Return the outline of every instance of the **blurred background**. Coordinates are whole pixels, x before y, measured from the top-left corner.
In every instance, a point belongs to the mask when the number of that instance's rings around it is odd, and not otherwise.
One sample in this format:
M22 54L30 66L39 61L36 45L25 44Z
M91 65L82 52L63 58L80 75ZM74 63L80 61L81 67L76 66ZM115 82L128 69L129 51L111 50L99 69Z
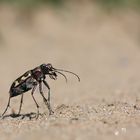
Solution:
M0 122L0 135L2 139L11 139L15 140L20 139L45 139L61 139L76 140L95 139L111 140L119 137L122 140L139 139L140 119L140 60L140 0L0 0L0 114L3 112L7 104L9 89L13 81L28 70L32 69L43 63L51 63L54 67L68 70L77 73L81 79L81 83L77 81L76 77L70 74L66 73L69 83L65 83L64 77L59 76L56 81L52 80L48 77L46 79L51 88L51 101L52 107L56 114L51 117L46 116L37 120L28 121L28 116L24 119L8 117ZM36 112L36 107L30 93L25 93L23 105L21 113L24 114L32 112ZM11 99L11 109L8 110L7 114L10 114L12 109L17 113L20 101L20 96ZM40 106L40 112L46 112L48 111L44 105L37 88L35 97ZM45 92L47 97L47 89L43 86Z
M82 82L78 83L76 78L69 74L67 74L69 80L67 84L65 82L63 78L59 77L57 81L53 81L48 78L47 79L52 91L52 103L54 107L60 104L70 104L95 103L99 100L120 100L134 102L139 99L140 83L140 21L140 0L75 0L71 1L61 0L0 0L0 82L0 105L2 110L3 110L7 102L9 88L11 84L15 79L28 70L33 68L43 63L52 63L53 66L57 68L67 69L76 73L80 76ZM24 112L31 111L34 107L34 111L36 109L29 94L25 95ZM19 107L19 97L12 100L13 107ZM43 100L38 99L40 103ZM34 106L31 108L28 106Z

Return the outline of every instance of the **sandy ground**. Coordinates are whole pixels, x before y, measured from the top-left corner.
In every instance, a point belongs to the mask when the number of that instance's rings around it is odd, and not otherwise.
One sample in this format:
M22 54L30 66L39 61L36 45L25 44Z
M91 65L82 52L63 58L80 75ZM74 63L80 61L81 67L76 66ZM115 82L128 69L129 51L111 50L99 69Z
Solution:
M15 79L26 71L35 67L43 63L52 63L53 67L66 69L77 73L81 79L80 83L73 75L67 74L68 80L68 84L60 75L56 81L46 78L51 88L51 103L54 111L54 115L48 117L48 111L39 94L38 90L36 90L35 96L40 106L40 111L42 114L37 121L33 118L36 108L29 91L24 97L24 102L22 110L22 115L18 117L14 117L10 116L12 109L16 114L19 107L20 97L13 98L11 101L11 107L6 114L5 118L0 120L0 139L5 140L16 140L31 139L36 140L40 139L44 140L49 139L53 140L57 139L66 140L83 140L88 139L113 140L117 139L124 140L139 140L140 136L140 74L140 44L139 40L140 34L140 15L130 10L121 11L117 11L113 13L101 11L96 7L89 5L80 6L68 7L61 10L53 10L50 8L43 8L36 11L32 15L28 14L24 17L14 9L5 7L1 7L0 18L0 62L1 66L0 71L0 113L2 113L6 106L8 98L8 93L10 85ZM47 93L47 91L44 86L44 92Z

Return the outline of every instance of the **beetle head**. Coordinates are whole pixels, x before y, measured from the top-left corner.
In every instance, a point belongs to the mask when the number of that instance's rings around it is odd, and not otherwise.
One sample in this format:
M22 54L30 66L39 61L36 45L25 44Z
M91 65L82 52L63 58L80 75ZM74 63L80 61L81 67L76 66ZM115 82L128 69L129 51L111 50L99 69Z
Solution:
M55 70L49 62L48 64L44 64L40 65L41 71L42 69L43 74L48 75L49 75L50 78L56 80L57 78L57 73L56 75Z
M74 75L78 78L78 81L80 81L80 77L76 74L70 71L65 70L61 69L57 69L53 67L49 62L48 64L44 64L40 65L40 67L44 75L49 75L50 78L56 80L57 78L57 74L56 73L60 74L61 75L65 78L65 79L67 83L67 77L61 72L65 72L70 73Z

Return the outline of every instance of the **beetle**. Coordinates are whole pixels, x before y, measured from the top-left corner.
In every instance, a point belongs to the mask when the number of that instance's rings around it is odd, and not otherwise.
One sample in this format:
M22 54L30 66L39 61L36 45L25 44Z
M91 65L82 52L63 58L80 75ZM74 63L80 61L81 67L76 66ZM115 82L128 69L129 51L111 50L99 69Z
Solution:
M20 105L18 113L19 116L20 114L23 102L23 97L24 93L30 90L31 90L31 94L34 101L36 105L37 111L37 117L36 115L37 119L39 115L39 106L34 96L34 92L35 92L37 86L39 85L39 91L43 99L43 100L49 111L49 115L53 114L54 112L52 110L50 103L50 88L46 80L46 76L48 75L51 79L56 80L57 78L57 74L59 74L63 76L67 83L67 77L61 72L65 72L70 73L74 75L78 78L78 81L80 81L80 79L78 75L70 71L65 70L61 69L57 69L52 66L53 65L49 63L47 64L42 64L39 66L26 72L14 81L11 86L9 92L9 98L8 103L2 115L3 117L4 115L10 106L10 102L11 98L16 96L21 95ZM43 84L47 87L48 91L48 98L45 97L42 88L42 84Z

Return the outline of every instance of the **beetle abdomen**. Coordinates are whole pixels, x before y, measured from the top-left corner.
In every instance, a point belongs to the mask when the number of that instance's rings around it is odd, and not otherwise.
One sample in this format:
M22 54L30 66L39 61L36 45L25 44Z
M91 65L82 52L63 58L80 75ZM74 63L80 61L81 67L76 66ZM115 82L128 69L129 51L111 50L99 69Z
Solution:
M10 97L12 97L17 96L30 90L34 87L35 83L36 83L32 77L28 77L28 78L22 81L22 83L20 80L20 84L15 85L17 84L16 83L17 81L14 82L11 87L9 93L10 91Z
M19 88L14 88L11 90L10 91L10 97L12 97L17 96L30 90L31 89L33 88L29 88L27 89L26 87L26 90L21 87L17 87Z

